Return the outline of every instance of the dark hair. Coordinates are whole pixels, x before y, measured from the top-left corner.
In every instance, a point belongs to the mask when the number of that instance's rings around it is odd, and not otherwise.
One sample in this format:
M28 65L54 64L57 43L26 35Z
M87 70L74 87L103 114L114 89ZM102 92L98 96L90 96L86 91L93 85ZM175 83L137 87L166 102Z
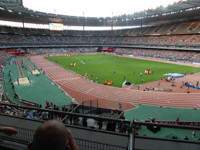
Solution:
M49 121L48 121L38 127L34 135L31 147L32 150L65 150L68 144L68 134L67 129L63 123L59 121L55 120L51 120Z

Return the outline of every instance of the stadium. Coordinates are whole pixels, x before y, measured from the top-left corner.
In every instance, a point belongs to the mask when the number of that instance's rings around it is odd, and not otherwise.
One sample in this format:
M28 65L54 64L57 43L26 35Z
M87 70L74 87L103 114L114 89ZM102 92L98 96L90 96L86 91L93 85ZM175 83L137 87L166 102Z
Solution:
M185 149L199 149L200 135L200 83L200 8L200 0L183 0L174 2L165 6L160 6L131 13L114 14L111 10L110 17L100 16L86 16L87 12L84 12L80 15L64 15L57 12L45 12L28 8L23 0L1 0L0 5L0 91L1 96L0 111L0 133L0 148L7 150L18 150L27 149L27 144L33 140L33 136L39 125L53 119L63 122L67 128L71 130L74 138L80 150L125 150ZM19 132L15 135L9 136L2 130L6 127L12 127Z

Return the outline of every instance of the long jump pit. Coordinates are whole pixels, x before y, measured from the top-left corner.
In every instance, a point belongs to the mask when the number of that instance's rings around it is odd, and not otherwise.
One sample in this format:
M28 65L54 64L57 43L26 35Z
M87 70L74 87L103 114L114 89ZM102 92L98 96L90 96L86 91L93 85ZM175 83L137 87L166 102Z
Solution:
M41 73L37 70L32 70L31 73L35 75L39 75Z
M30 84L30 83L29 79L25 77L26 78L18 78L18 83L19 85Z

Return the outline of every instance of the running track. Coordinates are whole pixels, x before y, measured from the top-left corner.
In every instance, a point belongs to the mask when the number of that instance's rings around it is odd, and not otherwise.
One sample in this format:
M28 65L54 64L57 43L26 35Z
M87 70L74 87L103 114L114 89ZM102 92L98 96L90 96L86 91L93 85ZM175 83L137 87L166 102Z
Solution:
M200 108L200 93L189 93L191 94L183 93L173 93L157 92L157 93L149 91L141 91L129 89L124 89L97 84L90 81L89 80L77 75L75 75L69 71L62 68L56 64L52 63L45 59L41 56L34 56L30 58L38 67L42 68L49 77L55 82L65 91L79 103L85 100L94 99L99 99L99 106L107 108L114 108L118 109L119 102L122 103L122 110L128 110L136 107L134 104L155 105L154 106L170 107L193 108ZM200 73L199 78L200 80Z
M17 64L20 75L21 78L24 78L24 74L23 73L20 65L19 62L16 62Z
M34 69L30 63L26 60L25 59L26 62L33 71Z

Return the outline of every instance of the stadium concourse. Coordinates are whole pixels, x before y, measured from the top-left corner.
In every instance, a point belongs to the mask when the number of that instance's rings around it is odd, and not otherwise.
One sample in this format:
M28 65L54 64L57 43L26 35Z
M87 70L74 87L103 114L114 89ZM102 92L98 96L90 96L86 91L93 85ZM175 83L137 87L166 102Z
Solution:
M46 60L41 56L34 56L30 59L40 68L57 84L68 93L79 103L84 100L93 99L99 99L100 107L106 107L113 108L117 109L120 102L123 106L122 109L126 111L130 109L135 108L134 104L151 105L155 106L170 107L193 108L199 108L199 97L200 93L178 93L159 92L155 93L150 91L132 90L123 89L119 88L104 86L105 85L96 84L80 76L76 75L70 71L64 69L53 63ZM199 79L200 76L197 75Z

